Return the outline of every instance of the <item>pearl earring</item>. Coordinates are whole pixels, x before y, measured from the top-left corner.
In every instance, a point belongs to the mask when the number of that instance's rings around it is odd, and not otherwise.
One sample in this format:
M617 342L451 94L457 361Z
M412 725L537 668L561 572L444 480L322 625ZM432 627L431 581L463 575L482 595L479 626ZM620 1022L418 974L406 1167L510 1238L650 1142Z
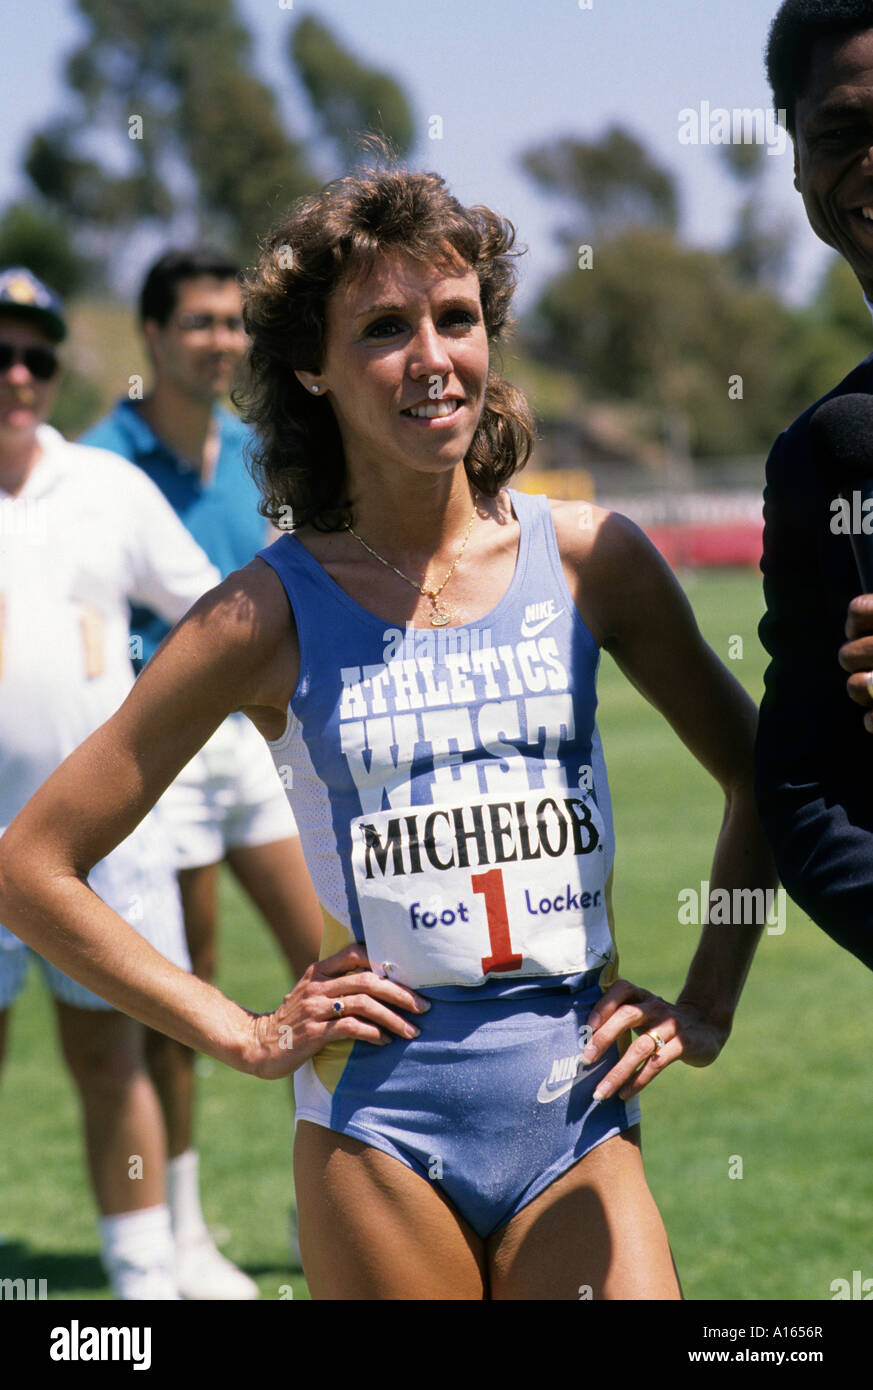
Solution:
M317 385L313 385L311 389L313 393L318 393L319 391L319 386Z

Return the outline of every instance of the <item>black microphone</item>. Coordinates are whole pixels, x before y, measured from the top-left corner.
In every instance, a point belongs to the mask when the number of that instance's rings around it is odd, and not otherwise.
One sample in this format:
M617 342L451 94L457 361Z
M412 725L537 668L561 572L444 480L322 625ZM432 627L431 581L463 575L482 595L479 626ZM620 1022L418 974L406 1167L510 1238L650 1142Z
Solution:
M849 534L863 593L873 593L873 394L853 393L831 398L818 407L810 419L810 435L815 463L820 480L846 499L839 516L849 525L835 525L837 514L832 512L831 529L834 534Z

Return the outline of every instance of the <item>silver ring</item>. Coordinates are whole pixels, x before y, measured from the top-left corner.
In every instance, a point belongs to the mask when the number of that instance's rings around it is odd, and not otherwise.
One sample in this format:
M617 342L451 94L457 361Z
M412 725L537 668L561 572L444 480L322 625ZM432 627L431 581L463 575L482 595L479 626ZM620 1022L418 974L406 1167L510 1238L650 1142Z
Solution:
M333 1013L338 1017L344 1015L344 1002L342 999L338 999L333 1002L332 1007Z

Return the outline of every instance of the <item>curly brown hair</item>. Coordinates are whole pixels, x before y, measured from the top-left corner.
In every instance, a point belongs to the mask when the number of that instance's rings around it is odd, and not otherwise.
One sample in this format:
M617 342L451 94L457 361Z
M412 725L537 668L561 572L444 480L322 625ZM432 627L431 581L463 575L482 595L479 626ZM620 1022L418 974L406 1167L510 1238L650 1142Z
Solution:
M251 449L250 468L262 494L261 512L275 523L287 526L289 506L295 527L310 524L322 531L342 530L353 518L346 492L346 468L339 428L326 400L314 398L296 378L295 369L319 372L324 361L327 299L343 279L366 274L380 253L397 251L429 265L444 264L456 271L458 255L478 276L484 324L490 344L498 344L510 324L509 307L515 285L515 227L484 206L464 207L451 195L439 174L370 168L330 182L318 195L299 199L263 243L258 267L244 280L246 328L250 336L247 385L233 394L245 420L256 428L257 442ZM482 415L464 462L472 486L490 497L528 460L533 444L533 420L525 397L490 366Z

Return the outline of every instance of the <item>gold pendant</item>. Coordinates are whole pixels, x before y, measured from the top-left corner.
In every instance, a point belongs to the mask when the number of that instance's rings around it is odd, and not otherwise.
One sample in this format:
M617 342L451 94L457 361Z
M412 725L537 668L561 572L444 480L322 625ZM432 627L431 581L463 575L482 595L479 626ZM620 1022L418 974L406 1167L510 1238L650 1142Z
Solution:
M431 625L437 627L441 627L447 625L450 621L451 616L450 612L436 602L436 600L432 600L433 610L430 617Z

